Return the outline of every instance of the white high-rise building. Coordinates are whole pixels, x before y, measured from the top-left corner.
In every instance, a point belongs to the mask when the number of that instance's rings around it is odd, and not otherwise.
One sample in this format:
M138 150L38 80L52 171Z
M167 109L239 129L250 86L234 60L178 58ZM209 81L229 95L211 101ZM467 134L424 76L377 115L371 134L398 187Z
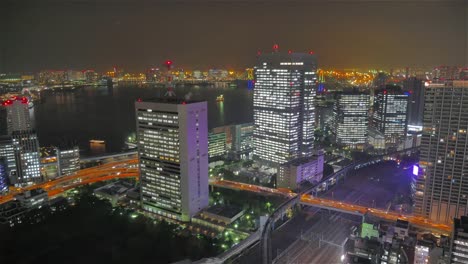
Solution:
M207 103L166 98L150 101L139 101L135 103L141 190L141 201L143 209L163 216L181 221L190 221L191 217L208 205L208 136L207 113Z
M7 122L8 134L11 136L15 155L16 166L17 172L15 177L10 176L11 183L18 185L28 185L42 181L40 170L39 151L39 145L37 136L33 129L33 125L29 114L28 99L25 97L15 97L5 101L1 104L6 108L7 116Z
M367 143L368 131L369 96L370 95L356 92L347 92L336 95L337 97L334 108L334 132L336 137L336 141L339 145L346 146L353 148L362 148Z
M33 128L32 122L30 116L28 104L28 99L25 97L15 97L11 99L5 101L1 104L6 107L7 117L7 132L11 135L13 131L17 131L32 130Z
M468 215L468 177L466 173L468 169L467 155L468 151L468 81L448 81L441 83L427 84L425 94L425 108L423 120L423 133L421 141L420 169L415 171L417 176L414 195L415 207L414 212L437 222L450 223L456 217Z
M317 65L315 55L304 53L279 53L276 45L275 52L260 55L255 69L255 84L253 104L254 114L254 158L273 167L297 158L312 156L314 139L315 119L314 97L316 93Z

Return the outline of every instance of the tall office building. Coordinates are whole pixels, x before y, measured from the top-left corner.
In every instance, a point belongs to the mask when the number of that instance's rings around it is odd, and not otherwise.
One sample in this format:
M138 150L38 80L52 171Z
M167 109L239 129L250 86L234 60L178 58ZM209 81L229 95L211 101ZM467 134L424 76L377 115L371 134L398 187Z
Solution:
M13 131L20 131L29 130L33 129L28 106L28 99L25 97L15 97L11 99L5 101L1 104L6 107L7 117L7 130L8 134L12 134Z
M207 114L207 103L166 98L157 100L139 101L135 103L141 190L141 201L143 209L163 216L181 221L189 221L191 217L208 205L208 137Z
M334 133L336 137L336 141L339 145L346 146L353 148L363 148L367 141L368 133L369 99L369 95L357 92L348 91L337 95L337 96L334 108Z
M403 84L403 88L404 92L408 94L409 98L408 99L408 126L412 126L421 127L423 118L424 106L424 82L420 79L413 77L411 77L404 80Z
M41 181L42 179L40 172L39 147L37 136L33 129L33 125L30 117L28 105L28 99L25 97L13 97L13 98L5 101L1 104L6 108L7 116L8 133L11 137L15 154L16 168L17 170L16 177L10 182L18 185L26 185Z
M468 150L468 140L467 136L468 126L468 81L448 81L443 83L429 84L426 89L425 107L423 125L423 133L421 141L420 169L417 175L414 197L415 203L415 213L439 222L448 223L455 217L459 217L468 214L468 179L465 173L468 169L468 162L466 162L466 154Z
M387 143L396 144L406 136L407 128L407 118L408 94L405 94L399 87L387 86L387 88L378 90L374 104L373 126L379 131L384 134Z
M255 69L255 84L253 104L255 129L254 134L254 158L273 167L297 158L312 156L313 150L315 119L314 98L316 93L317 65L315 55L303 53L279 53L276 45L274 53L260 55Z
M13 131L12 136L13 143L15 150L15 157L17 169L17 178L16 185L28 185L42 181L42 177L40 171L40 162L39 145L37 135L32 131L23 130L25 131Z

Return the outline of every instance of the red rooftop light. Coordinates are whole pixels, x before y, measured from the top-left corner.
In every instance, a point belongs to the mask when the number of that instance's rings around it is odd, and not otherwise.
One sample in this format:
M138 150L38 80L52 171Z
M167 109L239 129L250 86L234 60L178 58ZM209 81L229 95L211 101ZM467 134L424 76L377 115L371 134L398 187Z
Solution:
M309 54L312 55L314 54L314 51L309 51Z
M142 102L142 99L140 98L137 99L138 102Z
M288 50L288 54L292 54L292 50Z

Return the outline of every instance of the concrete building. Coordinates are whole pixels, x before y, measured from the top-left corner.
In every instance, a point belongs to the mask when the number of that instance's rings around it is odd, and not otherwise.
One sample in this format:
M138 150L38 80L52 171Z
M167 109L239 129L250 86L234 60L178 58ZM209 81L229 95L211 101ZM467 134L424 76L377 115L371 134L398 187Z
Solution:
M226 134L227 133L223 132L218 133L210 132L208 135L208 144L209 162L223 159L226 155L227 151L226 144Z
M33 128L32 122L30 116L28 104L28 99L25 97L16 97L5 101L1 104L6 108L7 116L7 130L9 135L11 135L13 131L19 131L32 130Z
M468 263L468 216L462 216L459 218L455 218L453 224L453 229L451 243L450 252L450 263L463 264Z
M22 206L28 209L40 208L43 206L48 205L49 200L48 195L49 194L42 189L33 189L17 195L16 194L15 199L19 201L21 205Z
M240 159L245 160L251 159L254 147L253 139L254 127L254 123L246 123L232 126L232 142L231 153L234 159Z
M368 131L368 144L374 147L375 150L384 150L386 145L385 142L385 138L384 134L374 128L372 128L370 127Z
M318 154L311 157L299 158L280 165L278 170L277 181L277 188L287 188L293 190L298 188L300 184L306 181L309 182L318 182L322 179L323 175L323 167L324 159L323 152L320 150Z
M408 126L422 127L423 114L424 110L424 84L423 80L413 77L404 80L403 84L403 88L404 92L408 94Z
M60 176L72 174L76 173L80 168L80 158L79 147L77 146L70 149L64 150L56 149L57 159L58 169L58 173Z
M338 94L336 100L334 108L334 132L337 144L354 149L357 148L363 149L368 140L369 102L369 95L357 92L350 92L352 91Z
M37 136L35 132L31 130L25 130L21 131L14 131L12 134L13 144L15 148L15 156L17 171L17 179L15 183L17 185L29 185L35 183L41 182L42 178L40 170L40 163L39 144Z
M414 195L415 206L414 213L429 218L434 221L445 223L450 223L454 217L459 217L468 214L468 181L465 174L468 168L468 164L465 160L468 152L467 138L468 122L468 81L448 81L446 82L429 84L426 88L425 108L423 126L423 133L421 141L420 168L416 181L416 187Z
M405 94L399 87L387 86L387 88L379 90L376 95L376 98L374 108L373 124L376 129L384 134L387 144L397 144L401 138L405 137L407 132L407 120L408 98L408 94Z
M135 103L139 163L141 187L141 201L143 209L163 216L181 221L190 221L191 217L204 208L208 206L208 137L207 114L207 103L166 98L146 101L139 101Z
M255 130L254 131L254 158L263 163L275 168L280 164L302 157L310 157L313 152L315 121L315 114L314 99L316 91L317 71L316 55L304 53L280 53L276 44L273 53L259 55L255 69L255 84L253 104Z

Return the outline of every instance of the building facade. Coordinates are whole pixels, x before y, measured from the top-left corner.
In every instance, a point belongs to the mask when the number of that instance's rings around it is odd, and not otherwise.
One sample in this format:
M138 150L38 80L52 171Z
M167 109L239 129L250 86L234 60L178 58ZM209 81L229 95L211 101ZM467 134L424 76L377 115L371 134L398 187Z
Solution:
M280 165L278 170L277 183L277 188L287 188L293 190L298 188L300 184L306 181L313 183L314 182L318 182L322 179L323 175L324 158L322 150L316 155L311 156L313 157L303 158L299 158L286 163Z
M7 167L7 173L10 183L14 183L16 181L17 177L17 170L15 154L15 147L13 144L12 138L9 136L0 136L0 158L5 158L4 162L6 163Z
M281 53L276 50L272 53L259 55L255 70L255 84L253 104L255 129L254 134L254 158L261 162L273 167L300 157L308 157L312 155L313 149L315 122L315 115L314 98L316 93L317 65L315 55L300 53Z
M75 146L77 147L75 147L71 149L61 150L57 148L56 150L57 156L58 172L59 176L68 175L76 173L80 168L80 158L79 147Z
M437 222L448 223L455 217L459 217L468 214L468 183L465 173L468 169L468 162L466 162L466 154L468 150L468 140L467 136L468 126L468 81L446 81L448 82L429 84L426 88L425 110L423 124L423 133L421 141L420 168L416 181L416 186L414 195L415 207L414 212Z
M139 163L141 187L141 203L143 209L165 217L181 221L190 221L191 217L204 208L208 206L208 141L207 102L193 102L167 98L158 100L140 101L135 103Z
M226 134L227 133L223 132L218 133L210 132L208 136L209 161L214 161L223 159L226 155Z
M19 131L32 130L33 128L32 122L30 116L28 104L29 102L26 97L13 97L12 99L4 101L2 105L5 106L7 114L7 132L11 135L13 131Z
M450 254L450 263L461 264L468 263L468 216L462 216L459 218L455 218L453 221L453 228L451 241Z
M397 144L400 139L406 136L407 130L407 120L408 98L408 94L406 94L398 87L389 87L377 91L374 109L373 124L376 129L384 134L387 144Z
M337 144L353 148L363 148L367 142L368 135L369 111L369 95L356 92L339 93L337 96L334 108L334 132Z
M12 136L13 143L15 150L15 156L17 171L17 179L15 184L20 185L29 185L35 183L41 182L42 178L40 170L40 162L39 145L36 133L32 130L26 131L13 131Z
M420 79L413 77L411 77L404 80L403 85L404 92L408 94L408 126L421 127L423 118L424 106L424 82Z

